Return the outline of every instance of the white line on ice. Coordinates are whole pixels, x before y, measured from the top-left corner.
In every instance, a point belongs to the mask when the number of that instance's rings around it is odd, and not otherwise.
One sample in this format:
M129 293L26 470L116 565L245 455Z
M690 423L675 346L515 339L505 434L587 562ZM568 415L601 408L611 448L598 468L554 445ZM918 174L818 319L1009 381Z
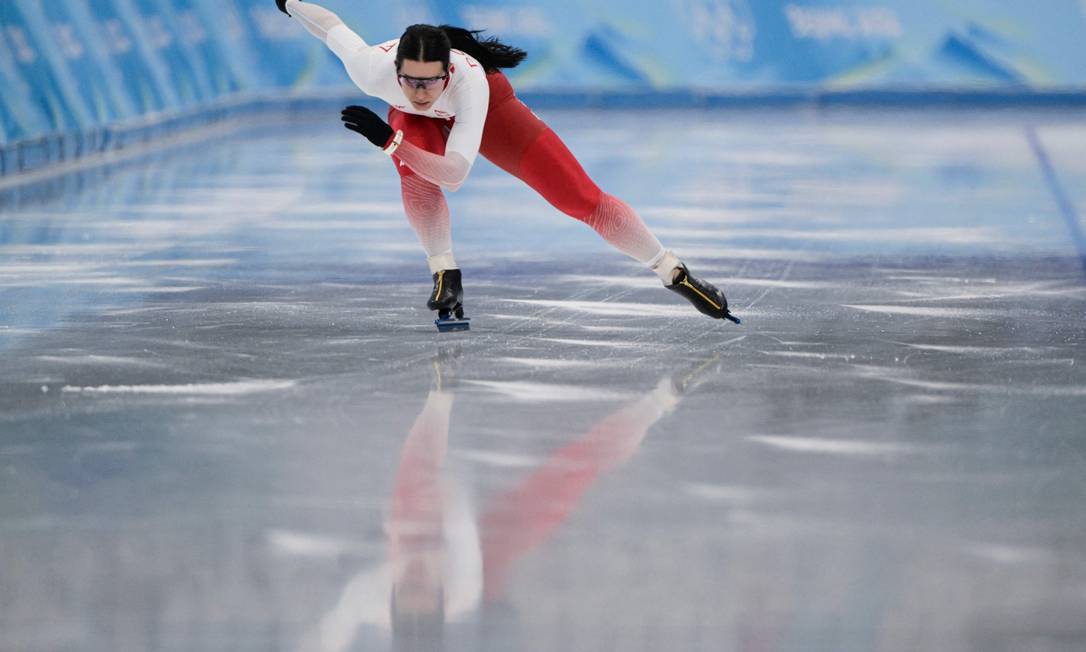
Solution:
M941 352L965 354L974 354L988 356L997 356L1007 354L1027 353L1036 354L1040 354L1045 352L1049 349L1034 347L1000 347L933 345L925 344L911 344L907 343L904 345L911 348Z
M164 367L168 365L157 361L147 360L137 358L87 354L83 355L60 356L56 355L43 355L37 356L38 360L63 364L94 364L147 367Z
M635 342L621 341L583 340L567 338L540 338L541 341L572 345L611 348L636 348L642 346Z
M504 362L528 366L538 368L552 368L556 369L567 368L579 368L596 367L602 363L598 360L591 360L587 359L577 360L571 360L540 358L503 357L496 360L499 362Z
M467 383L500 393L516 400L535 403L552 401L561 402L622 400L631 397L628 393L599 389L585 386L552 384L521 381L492 381L468 380Z
M230 258L223 258L219 259L194 259L190 260L178 259L153 259L116 262L115 266L120 268L141 267L182 267L189 268L220 267L233 265L239 263L238 259Z
M721 246L713 247L697 247L685 246L676 252L684 258L703 259L717 259L730 260L735 259L774 260L804 263L814 263L832 259L835 257L828 253L818 253L806 250L796 249L758 249Z
M985 319L1006 317L1008 313L1004 310L968 308L951 308L893 305L857 304L846 304L841 307L864 311L895 315L901 315L923 317L941 317L958 319L962 318Z
M683 491L693 497L714 501L744 503L748 503L760 497L762 492L745 487L733 485L723 485L703 483L690 483L683 486Z
M594 332L620 332L639 331L643 329L631 326L615 326L589 325L579 324L578 326L583 330Z
M568 310L590 314L612 316L641 316L696 317L705 318L688 306L621 302L558 300L505 299L504 302L515 303Z
M335 557L350 550L351 546L344 540L320 535L284 530L270 530L265 533L269 546L277 553L302 557L321 558Z
M151 294L177 294L191 292L206 289L206 286L139 286L135 287L120 288L115 291L119 293L134 294L146 293Z
M476 450L457 451L456 455L466 460L496 467L509 468L528 468L536 466L540 463L539 459L524 455L519 455L500 453L492 451Z
M769 435L751 435L745 439L774 448L795 452L817 453L852 456L879 455L889 455L907 453L913 451L911 447L899 444L835 439L811 438Z
M805 358L823 360L848 360L855 359L855 354L831 354L812 352L786 351L760 351L762 354L771 356L784 357Z
M904 378L897 369L873 366L857 366L853 367L864 377L937 392L973 392L1050 397L1071 397L1086 396L1086 385L1067 385L1061 386L1017 384L991 384L938 381Z
M722 285L726 286L737 285L759 286L789 289L827 289L843 287L842 285L834 283L818 281L797 281L773 279L751 278L742 278L730 277L722 280Z
M654 276L602 276L566 275L558 278L561 283L576 283L646 289L655 289L663 286L659 279ZM741 285L748 286L793 289L827 289L843 287L839 284L817 281L794 281L774 279L729 277L725 274L721 274L720 285L725 286Z
M0 336L20 336L40 333L41 331L36 329L16 328L5 326L0 326Z
M870 242L918 243L927 244L933 242L944 244L1004 244L1012 241L997 230L986 227L907 227L903 228L871 229L834 229L804 230L766 229L736 230L732 235L736 237L751 236L787 239Z
M967 554L997 563L1006 564L1041 563L1052 561L1052 554L1044 548L1015 546L986 543L967 545L964 550Z
M360 219L319 219L287 220L281 219L262 224L260 228L289 231L298 230L308 231L317 230L352 230L363 231L386 230L406 230L410 228L404 221L395 221L381 220L375 221Z
M104 394L138 394L183 395L234 396L289 389L297 384L293 380L264 380L262 381L242 381L227 383L214 383L171 385L108 385L81 387L64 386L61 391L69 393Z
M315 202L295 205L283 211L284 214L302 214L325 215L335 214L344 215L377 214L387 214L400 215L403 209L401 202ZM405 219L382 220L386 223L405 224Z

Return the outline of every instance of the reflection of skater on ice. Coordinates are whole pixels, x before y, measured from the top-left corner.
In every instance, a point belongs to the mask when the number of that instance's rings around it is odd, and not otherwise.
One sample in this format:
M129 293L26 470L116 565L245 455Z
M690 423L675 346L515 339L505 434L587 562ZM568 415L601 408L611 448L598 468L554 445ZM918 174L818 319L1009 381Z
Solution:
M567 519L589 488L605 473L624 465L637 451L652 425L678 405L683 393L710 376L718 368L716 359L662 378L655 388L600 420L584 434L558 450L519 483L477 512L469 499L467 489L445 467L450 418L455 396L447 371L455 363L444 357L434 359L435 382L401 448L390 506L387 561L354 577L347 583L337 603L303 642L304 651L330 652L349 649L358 629L369 624L390 633L396 649L440 650L445 623L462 620L483 604L501 600L508 575L516 561L548 540Z
M442 290L442 283L460 283L460 271L453 255L448 206L442 189L459 190L479 153L499 167L522 180L560 211L589 225L612 246L653 270L667 287L690 301L698 311L711 317L734 321L723 293L712 284L693 275L677 255L665 249L631 206L598 188L560 138L519 99L501 69L516 67L528 54L492 38L479 40L477 32L449 26L412 25L398 38L375 46L368 45L333 13L315 4L293 0L276 0L280 9L294 18L341 59L351 80L365 93L389 103L388 122L363 106L348 106L341 115L346 127L360 134L390 156L400 176L404 210L427 255L435 287L427 306L439 312L439 325L463 314L462 293Z

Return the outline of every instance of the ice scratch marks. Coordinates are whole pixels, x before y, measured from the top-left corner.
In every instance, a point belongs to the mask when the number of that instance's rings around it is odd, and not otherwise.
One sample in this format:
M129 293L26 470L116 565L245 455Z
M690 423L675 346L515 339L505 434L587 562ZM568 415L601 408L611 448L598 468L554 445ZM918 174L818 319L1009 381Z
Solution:
M969 285L972 289L966 293L957 285L927 285L924 291L898 291L898 293L909 297L906 301L960 301L1027 298L1032 301L1039 297L1077 297L1086 296L1086 287L1062 281L1046 281L1033 283L992 283L984 287L976 287L980 283Z
M733 277L723 274L719 284L725 288L738 285L758 287L807 290L816 289L832 289L844 287L842 284L822 281L807 281L763 278L745 278ZM590 284L613 287L621 287L639 289L654 289L662 287L662 283L654 276L587 276L567 275L559 278L563 284L577 283Z
M502 357L496 359L496 361L542 369L596 368L603 362L589 359L570 360L543 358Z
M320 219L312 219L294 220L280 219L263 224L261 228L288 231L334 230L341 231L409 231L409 226L402 220L333 219L322 218Z
M209 258L207 259L149 259L125 261L116 263L116 266L122 268L145 267L178 268L202 268L223 267L235 265L240 261L236 258Z
M892 383L938 393L973 393L1051 398L1086 396L1086 385L1057 385L976 383L925 379L908 377L908 371L896 368L861 365L855 365L855 369L860 377Z
M978 355L984 357L995 357L1014 354L1032 354L1037 355L1056 350L1050 347L1009 347L975 346L945 345L900 343L904 346L920 350L967 355Z
M574 275L561 275L556 280L562 285L575 283L596 285L612 287L620 287L640 289L654 289L663 287L661 281L654 275L647 275L629 276Z
M721 283L725 286L732 286L739 285L780 289L819 290L845 287L841 284L821 281L806 281L779 279L749 278L729 277Z
M289 389L297 385L295 380L252 380L221 383L206 383L167 385L108 385L77 387L73 386L63 386L62 391L66 393L74 393L92 395L119 394L135 394L193 396L241 396Z
M1007 310L971 308L914 306L879 304L846 304L842 307L868 312L872 312L890 315L898 315L928 318L966 319L992 320L1005 319L1008 315Z
M799 351L759 351L765 355L779 357L803 358L821 360L841 360L846 361L855 359L855 354L833 353L803 352Z
M347 215L351 216L370 215L392 215L399 216L403 210L401 202L382 202L352 201L348 202L326 201L318 201L310 203L299 203L284 211L285 214L312 215ZM377 220L369 218L364 221L371 223L384 223L388 225L405 225L404 219L397 219Z
M646 345L635 342L621 340L613 341L564 338L540 338L540 341L560 344L580 346L608 348L618 348L622 349L629 348L638 348Z
M197 259L193 260L145 260L112 262L108 265L95 262L67 262L15 263L0 265L0 287L21 288L34 288L66 285L107 287L119 292L182 292L198 289L191 286L154 286L151 279L119 274L118 270L132 270L128 273L143 274L145 268L154 268L158 271L174 267L225 267L236 263L235 259Z
M913 447L895 443L824 438L813 438L771 435L752 435L745 438L749 441L779 450L802 453L812 453L843 456L895 456L915 452Z
M987 227L919 227L855 229L836 229L832 228L814 229L745 228L737 227L726 229L703 229L667 227L656 229L656 233L662 237L687 240L714 240L722 242L730 242L745 238L762 238L776 240L797 240L805 242L819 241L842 242L872 242L902 244L927 244L933 242L959 245L1008 244L1009 238L997 230Z
M40 355L36 358L41 361L67 365L95 365L118 366L158 368L166 367L170 365L155 361L137 358L90 354L82 355Z
M22 336L40 333L41 331L36 329L14 328L4 325L0 325L0 337L7 336Z
M606 332L615 333L636 331L640 331L643 329L631 326L590 325L581 324L577 325L583 330L594 332Z
M757 260L790 261L796 263L816 263L831 260L835 257L829 253L819 253L807 250L793 249L743 248L724 246L709 247L705 246L683 246L679 253L683 258L715 260Z
M1042 280L1020 281L1002 280L990 277L959 277L928 274L918 270L886 269L877 270L886 281L892 281L899 286L903 285L909 289L895 289L895 293L909 298L903 301L925 301L986 300L1024 297L1032 300L1040 296L1067 297L1080 297L1086 295L1086 289L1077 278L1051 278Z
M628 393L583 386L541 383L522 381L495 381L469 380L465 383L501 394L514 400L533 403L556 402L610 401L628 399L632 395Z
M624 302L612 302L565 300L542 300L508 299L504 302L530 305L545 308L550 308L603 316L619 316L624 317L647 316L685 317L705 318L688 306Z

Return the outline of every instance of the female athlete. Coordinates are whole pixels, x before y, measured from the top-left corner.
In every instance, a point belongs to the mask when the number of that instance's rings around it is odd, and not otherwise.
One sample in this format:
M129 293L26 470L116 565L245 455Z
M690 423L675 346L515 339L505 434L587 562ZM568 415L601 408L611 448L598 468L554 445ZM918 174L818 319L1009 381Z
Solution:
M477 39L478 33L450 26L411 25L400 38L370 47L331 11L302 0L275 0L279 9L300 22L309 32L323 41L342 61L350 78L365 93L389 103L388 123L367 108L349 105L341 114L346 127L360 134L389 155L399 172L405 213L427 254L435 288L426 305L446 320L451 313L463 318L461 273L453 256L449 212L442 188L455 191L464 183L478 154L525 182L560 211L587 224L615 248L646 265L658 275L666 287L686 298L704 315L740 323L729 311L723 292L711 284L693 276L675 254L663 247L631 206L598 188L557 135L518 99L501 69L515 67L527 54L494 38Z

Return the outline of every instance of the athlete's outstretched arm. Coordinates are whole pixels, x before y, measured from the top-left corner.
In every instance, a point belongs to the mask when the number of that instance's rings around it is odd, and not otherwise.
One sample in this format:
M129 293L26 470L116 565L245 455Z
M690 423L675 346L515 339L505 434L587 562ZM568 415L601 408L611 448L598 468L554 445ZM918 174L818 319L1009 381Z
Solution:
M348 106L342 112L341 118L345 127L362 135L377 147L381 147L386 154L393 154L420 176L432 183L454 191L459 189L466 179L472 165L460 152L450 151L444 155L434 154L403 140L403 132L394 130L382 119L369 109L359 106Z
M443 156L429 152L404 140L394 151L397 157L416 173L430 182L455 192L459 189L466 180L471 167L469 161L457 152L448 152Z
M326 44L329 48L342 62L349 76L359 88L368 94L373 81L373 75L371 69L371 48L361 37L346 26L336 14L318 5L298 0L277 0L280 9L299 22L306 30Z

